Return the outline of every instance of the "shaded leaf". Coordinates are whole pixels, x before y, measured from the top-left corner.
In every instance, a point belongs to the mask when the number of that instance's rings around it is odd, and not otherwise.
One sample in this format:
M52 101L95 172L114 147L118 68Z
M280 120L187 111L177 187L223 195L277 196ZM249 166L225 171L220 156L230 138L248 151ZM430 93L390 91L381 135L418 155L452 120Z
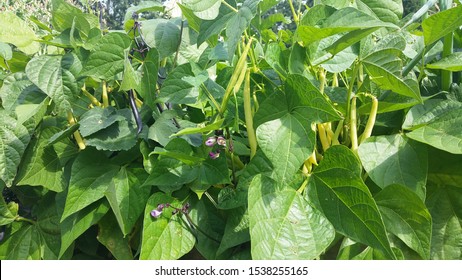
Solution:
M442 11L435 14L423 20L422 25L423 32L425 44L427 46L438 40L444 36L452 32L458 28L462 25L462 17L460 16L462 13L462 5Z
M459 187L455 187L443 184L438 186L434 185L429 186L428 197L426 203L432 217L431 259L438 260L460 260L462 257L462 200L462 191Z
M90 149L86 149L77 156L72 165L69 185L64 210L61 218L61 222L71 215L78 212L103 197L111 182L118 170L118 166L112 165L106 157L105 155Z
M6 43L10 43L16 46L20 50L25 53L29 55L33 54L39 51L40 47L40 43L36 42L37 38L33 29L28 26L27 23L17 16L12 12L0 12L0 41Z
M110 204L122 233L125 236L130 233L133 227L144 209L146 203L149 196L150 188L142 187L140 181L137 176L125 167L122 167L110 183L105 195Z
M1 122L0 129L0 179L5 183L7 187L11 186L16 175L18 166L19 166L22 157L30 140L30 136L26 128L15 119L11 117L2 109L0 109L0 118Z
M398 185L391 185L385 188L374 197L381 213L386 227L388 231L395 235L407 245L418 253L422 259L430 259L430 244L432 233L432 222L430 214L421 198L411 191L406 187Z
M352 239L382 251L387 258L394 259L395 255L391 249L383 221L376 204L369 190L361 178L361 164L354 154L347 147L340 145L330 147L325 153L323 159L319 164L314 171L308 189L309 198L323 213L335 227L336 231Z
M117 224L117 220L112 213L108 213L98 222L99 229L97 238L99 242L105 246L117 260L132 260L133 257L129 243L128 237L124 237Z
M432 69L438 69L456 72L458 71L462 71L462 52L457 52L443 58L440 60L436 62L431 64L427 64L426 67Z
M61 222L61 241L60 258L77 238L89 229L93 225L97 223L110 209L109 203L105 200L101 200L101 201L94 203L78 212L71 215Z
M329 245L333 241L335 234L334 228L326 218L317 210L311 207L305 199L296 190L286 186L282 186L268 177L258 175L254 177L249 188L249 207L250 233L253 259L313 259L318 257Z
M358 147L358 154L364 168L370 177L380 188L384 188L389 185L396 184L402 185L407 187L413 191L424 201L425 197L425 190L428 166L427 153L425 146L413 141L402 135L396 134L397 135L379 136L374 136L369 138Z
M80 61L76 55L72 53L68 53L63 56L36 56L26 65L26 73L28 77L32 82L52 99L57 105L60 111L65 112L71 109L71 105L75 100L80 91L77 80L78 75L82 67Z
M141 248L140 259L149 260L162 260L177 259L187 253L193 248L195 241L194 235L190 231L187 226L185 221L181 219L180 214L172 215L171 213L172 209L168 208L164 209L162 214L159 218L154 218L149 214L152 210L156 209L159 204L164 203L168 203L172 204L176 201L171 197L159 192L152 195L147 202L144 214L143 223L143 228Z
M130 48L131 41L127 34L116 32L111 32L100 38L95 45L93 50L88 57L80 74L84 76L90 76L97 79L107 80L114 79L115 75L123 71L124 67L125 52Z

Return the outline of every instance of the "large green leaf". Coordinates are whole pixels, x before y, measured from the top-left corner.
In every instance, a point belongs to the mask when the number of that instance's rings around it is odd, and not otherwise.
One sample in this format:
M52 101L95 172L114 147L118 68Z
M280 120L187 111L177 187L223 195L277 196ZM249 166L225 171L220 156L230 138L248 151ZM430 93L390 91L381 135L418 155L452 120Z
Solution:
M423 33L424 37L425 45L430 45L444 36L457 29L462 25L462 17L460 16L462 13L462 5L439 12L425 19L422 23Z
M181 32L176 20L174 19L170 20L159 18L154 19L143 21L141 28L141 32L147 45L152 48L156 48L159 53L159 58L162 59L176 52L181 41Z
M189 183L193 181L197 178L197 169L187 165L178 160L163 157L155 163L151 172L149 176L144 183L143 186L150 185L154 185L160 187L165 191L173 191L179 189L184 184Z
M241 7L239 8L238 12L233 14L229 20L226 25L226 32L228 52L229 60L231 61L238 43L241 39L241 36L245 29L249 26L251 21L255 16L257 12L257 6L261 0L245 0Z
M381 27L371 27L373 28L368 28L357 30L352 31L342 36L333 43L329 44L325 49L325 51L326 51L333 55L337 56L337 54L349 47L350 47L361 40L362 39L375 31ZM348 65L349 66L352 64Z
M130 109L126 108L117 111L115 114L110 114L111 118L118 120L101 130L101 124L107 125L107 122L101 118L96 126L98 130L97 132L93 133L85 138L86 144L89 146L93 146L100 150L119 151L124 150L128 150L136 144L137 140L137 135L135 126ZM98 116L98 113L91 118ZM91 122L88 126L92 126ZM86 123L88 123L88 119Z
M18 216L19 205L15 202L9 202L8 205L5 201L4 196L3 194L1 197L0 195L0 226L6 225L11 223L15 221ZM2 190L2 195L3 193L3 186L0 190Z
M30 136L26 128L15 119L10 116L4 109L0 109L0 179L9 187L11 186L16 175L18 166L19 166L22 157L30 140Z
M290 180L300 167L313 151L315 144L315 133L311 126L313 123L331 121L340 118L328 100L303 76L294 74L288 76L284 86L284 92L278 92L267 98L261 105L255 116L255 124L258 144L266 156L271 162L275 170L277 181L284 180Z
M57 210L57 206L55 202L55 193L49 192L33 207L33 215L36 216L36 225L40 238L41 254L41 258L45 260L58 260L61 246L61 225L59 221L60 218ZM67 250L64 258L70 258L69 254L72 253L71 250Z
M223 4L220 9L219 14L217 18L213 20L202 20L200 25L200 29L197 40L197 44L200 45L211 37L213 36L217 37L217 36L225 27L227 23L234 14L235 13Z
M371 80L381 88L387 90L392 90L392 91L405 96L412 97L420 101L421 101L420 91L418 83L416 79L411 77L400 77L401 65L402 63L398 56L402 53L398 49L387 49L379 50L368 55L362 61L365 69L370 76Z
M10 112L15 111L18 116L18 120L22 123L33 115L37 113L36 109L40 107L42 102L46 97L41 90L32 83L23 72L18 72L7 76L3 81L3 85L0 89L0 97L2 100L2 107ZM27 112L32 114L19 114L22 110L22 108L27 108Z
M71 215L61 222L61 247L59 256L61 257L77 238L90 228L91 226L95 224L108 212L110 208L109 203L105 200L101 200Z
M200 199L194 198L190 200L191 208L189 215L192 222L199 228L193 231L196 238L195 250L196 248L204 258L208 260L221 259L228 257L227 253L220 255L218 252L219 245L222 238L225 225L224 215L221 211L217 211L216 207L207 199Z
M395 235L400 239L408 246L419 254L422 259L430 259L430 242L432 234L432 224L430 214L421 198L411 191L406 187L399 185L390 185L382 190L374 197L376 201L383 218L387 231Z
M162 86L158 100L161 102L180 103L192 104L196 103L199 93L199 86L208 79L208 75L206 71L201 70L196 64L188 63L176 67L168 76Z
M433 101L425 105L419 105L412 108L409 113L405 123L405 127L413 130L405 134L410 138L419 141L454 154L462 154L462 132L460 129L460 123L462 120L462 108L460 103L452 101L445 101L437 102Z
M133 67L131 63L131 59L129 59L128 52L125 52L124 69L123 74L122 81L120 85L120 90L125 91L131 90L139 87L141 82L141 73L137 72Z
M9 259L13 260L30 259L34 259L57 260L60 249L60 229L59 218L56 206L54 202L55 197L54 193L49 192L42 198L33 205L31 214L35 221L32 225L28 222L17 222L8 227L5 233L4 239L0 245L0 259Z
M36 226L26 223L19 223L19 228L10 235L6 240L0 244L0 259L5 260L39 260L41 257L41 247L40 249L41 242L39 234Z
M155 1L142 1L137 5L128 7L125 14L124 19L124 23L131 19L134 13L140 13L154 11L160 12L164 11L164 7L161 2Z
M99 225L99 229L97 238L99 242L105 246L117 260L133 260L133 255L129 243L129 238L124 236L119 227L116 219L112 213L109 213L103 217L98 224Z
M95 133L108 127L116 122L120 121L124 119L123 115L117 113L117 110L111 106L106 108L96 107L88 111L81 116L79 123L80 125L79 130L82 136L85 137L89 136Z
M307 23L307 25L301 25L297 28L296 37L298 40L302 41L304 45L308 45L312 43L336 34L358 30L365 29L385 27L398 28L396 25L382 21L373 16L371 16L352 7L347 7L334 12L330 15L318 25L317 23L306 20L301 23Z
M43 186L43 187L56 192L61 192L63 189L66 182L63 176L63 166L59 158L64 154L58 154L56 151L54 146L59 146L57 149L66 153L75 153L76 149L69 139L57 143L53 146L48 144L48 139L56 133L60 131L60 129L56 127L45 127L38 135L38 137L33 139L26 153L22 163L22 167L18 173L18 185L22 185Z
M0 41L6 43L10 43L14 45L21 51L25 53L30 55L38 52L40 48L40 44L36 42L37 38L33 30L28 26L26 22L21 19L12 12L0 12Z
M434 148L430 148L428 153L429 161L428 176L428 180L434 184L441 185L462 186L462 172L459 171L462 170L462 155L457 154L453 154Z
M91 149L86 149L78 155L72 165L69 185L64 210L61 219L61 221L103 197L118 170L118 166L112 165L104 154L95 151Z
M74 26L84 35L88 35L92 28L99 28L99 21L98 17L93 14L88 13L84 13L78 8L69 4L64 0L52 0L52 17L51 22L54 28L58 31L63 31L70 28Z
M424 104L419 104L411 108L407 113L405 119L403 123L402 128L406 130L413 130L423 126L434 121L440 117L445 115L448 111L457 111L462 109L462 103L453 100L435 99L429 99L431 100L426 100Z
M219 248L217 250L217 254L221 254L226 250L233 247L244 243L250 241L249 226L249 217L248 212L246 207L240 207L229 211L229 212L224 231Z
M308 187L308 192L310 199L323 213L333 225L338 232L356 241L366 244L383 252L387 258L394 259L395 256L390 246L383 221L377 206L369 190L362 180L361 175L362 167L357 157L346 147L342 145L337 145L330 148L325 152L323 160L319 164L314 171Z
M77 97L80 91L80 90L77 80L78 75L82 68L80 61L76 55L72 53L68 53L63 56L36 56L26 65L26 73L28 77L33 83L50 97L57 105L60 111L65 112L71 109L71 105Z
M93 50L88 57L84 65L81 75L88 76L99 79L108 80L113 79L115 75L123 71L124 67L125 53L128 49L131 43L130 39L125 33L113 32L105 35L98 40Z
M356 30L343 36L335 35L322 39L318 44L312 44L308 47L311 64L316 65L320 65L328 71L332 73L339 73L344 71L349 68L358 57L358 50L352 45L355 40L351 41L345 36L355 36Z
M431 255L431 259L448 260L460 260L462 257L462 193L460 186L453 186L441 184L442 185L429 185L428 197L426 203L432 217L432 226Z
M183 0L182 2L184 6L185 6L193 11L195 15L201 19L207 20L211 20L215 19L218 15L221 4L221 0Z
M158 77L159 59L159 54L156 49L152 48L148 52L143 62L142 69L142 75L141 82L138 88L137 87L137 91L144 99L144 100L149 102L154 99L155 99L156 87Z
M364 12L371 15L376 17L383 21L398 24L403 14L403 5L402 0L360 0L355 2L359 9Z
M13 54L11 46L8 44L0 41L0 57L1 57L6 61L12 59Z
M370 137L358 147L358 154L364 168L367 172L369 176L380 188L384 188L389 185L394 184L404 185L412 190L424 201L425 197L425 188L427 176L428 163L426 147L418 142L413 141L402 135L396 134L397 135L379 136Z
M147 187L140 187L141 185L140 181L137 176L125 167L122 167L110 183L105 195L110 204L120 228L124 236L130 233L134 225L143 211L151 189Z
M156 219L149 214L152 210L156 209L158 205L167 203L174 204L175 200L171 197L159 192L152 195L147 202L144 214L140 259L148 260L146 259L156 260L177 259L187 253L193 248L195 241L194 235L190 231L186 223L179 214L172 215L172 209L168 208L164 209L162 215Z
M462 52L456 52L436 62L431 64L427 64L426 67L432 69L438 69L456 72L458 71L462 71Z
M279 184L273 180L264 176L258 175L253 179L249 189L249 207L250 233L253 259L290 259L294 260L305 259L313 259L318 257L329 245L333 241L335 234L332 224L317 210L309 205L303 196L293 188Z

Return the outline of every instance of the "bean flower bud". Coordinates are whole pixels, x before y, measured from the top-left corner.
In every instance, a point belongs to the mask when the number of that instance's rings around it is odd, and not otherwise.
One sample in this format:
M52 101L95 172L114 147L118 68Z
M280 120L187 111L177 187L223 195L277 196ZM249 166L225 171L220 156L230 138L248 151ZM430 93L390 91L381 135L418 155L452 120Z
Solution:
M211 159L217 159L219 157L220 153L219 151L214 152L210 151L212 152L209 152L209 155Z
M215 137L210 137L205 141L205 145L211 147L217 142L217 138Z
M161 213L162 215L162 210L158 211L160 210L155 209L150 212L150 213L153 218L157 218L160 217Z
M226 141L224 137L222 136L218 136L220 137L217 137L216 141L218 145L222 146L226 146Z

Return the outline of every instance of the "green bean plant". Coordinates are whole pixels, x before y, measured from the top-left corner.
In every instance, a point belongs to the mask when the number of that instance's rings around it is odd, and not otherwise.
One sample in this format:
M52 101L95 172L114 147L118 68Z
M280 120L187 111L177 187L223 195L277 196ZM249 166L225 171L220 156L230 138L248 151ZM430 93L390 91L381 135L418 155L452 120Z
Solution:
M268 13L278 0L189 0L161 2L145 1L126 10L122 30L107 30L97 13L85 13L65 0L51 0L50 24L24 20L8 10L0 13L0 237L0 259L375 259L462 259L462 16L461 1L428 1L416 14L403 18L402 0L317 1L310 7L303 1L289 1L291 19L279 13ZM282 23L295 29L276 28Z

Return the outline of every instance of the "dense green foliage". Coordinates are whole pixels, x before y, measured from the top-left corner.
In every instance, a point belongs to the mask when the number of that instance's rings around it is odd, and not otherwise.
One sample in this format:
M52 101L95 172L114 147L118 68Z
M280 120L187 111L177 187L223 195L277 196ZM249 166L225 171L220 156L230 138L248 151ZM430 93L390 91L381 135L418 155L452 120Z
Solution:
M221 259L462 259L462 97L460 41L462 5L459 0L426 18L403 18L402 0L315 1L315 6L300 7L289 0L290 22L283 13L274 13L277 0L207 1L183 0L171 9L156 1L145 1L124 11L123 30L108 30L96 12L86 13L64 0L51 0L50 26L28 17L27 21L7 10L0 13L0 208L0 259L167 259L190 258ZM294 30L274 27L278 24L293 22Z

